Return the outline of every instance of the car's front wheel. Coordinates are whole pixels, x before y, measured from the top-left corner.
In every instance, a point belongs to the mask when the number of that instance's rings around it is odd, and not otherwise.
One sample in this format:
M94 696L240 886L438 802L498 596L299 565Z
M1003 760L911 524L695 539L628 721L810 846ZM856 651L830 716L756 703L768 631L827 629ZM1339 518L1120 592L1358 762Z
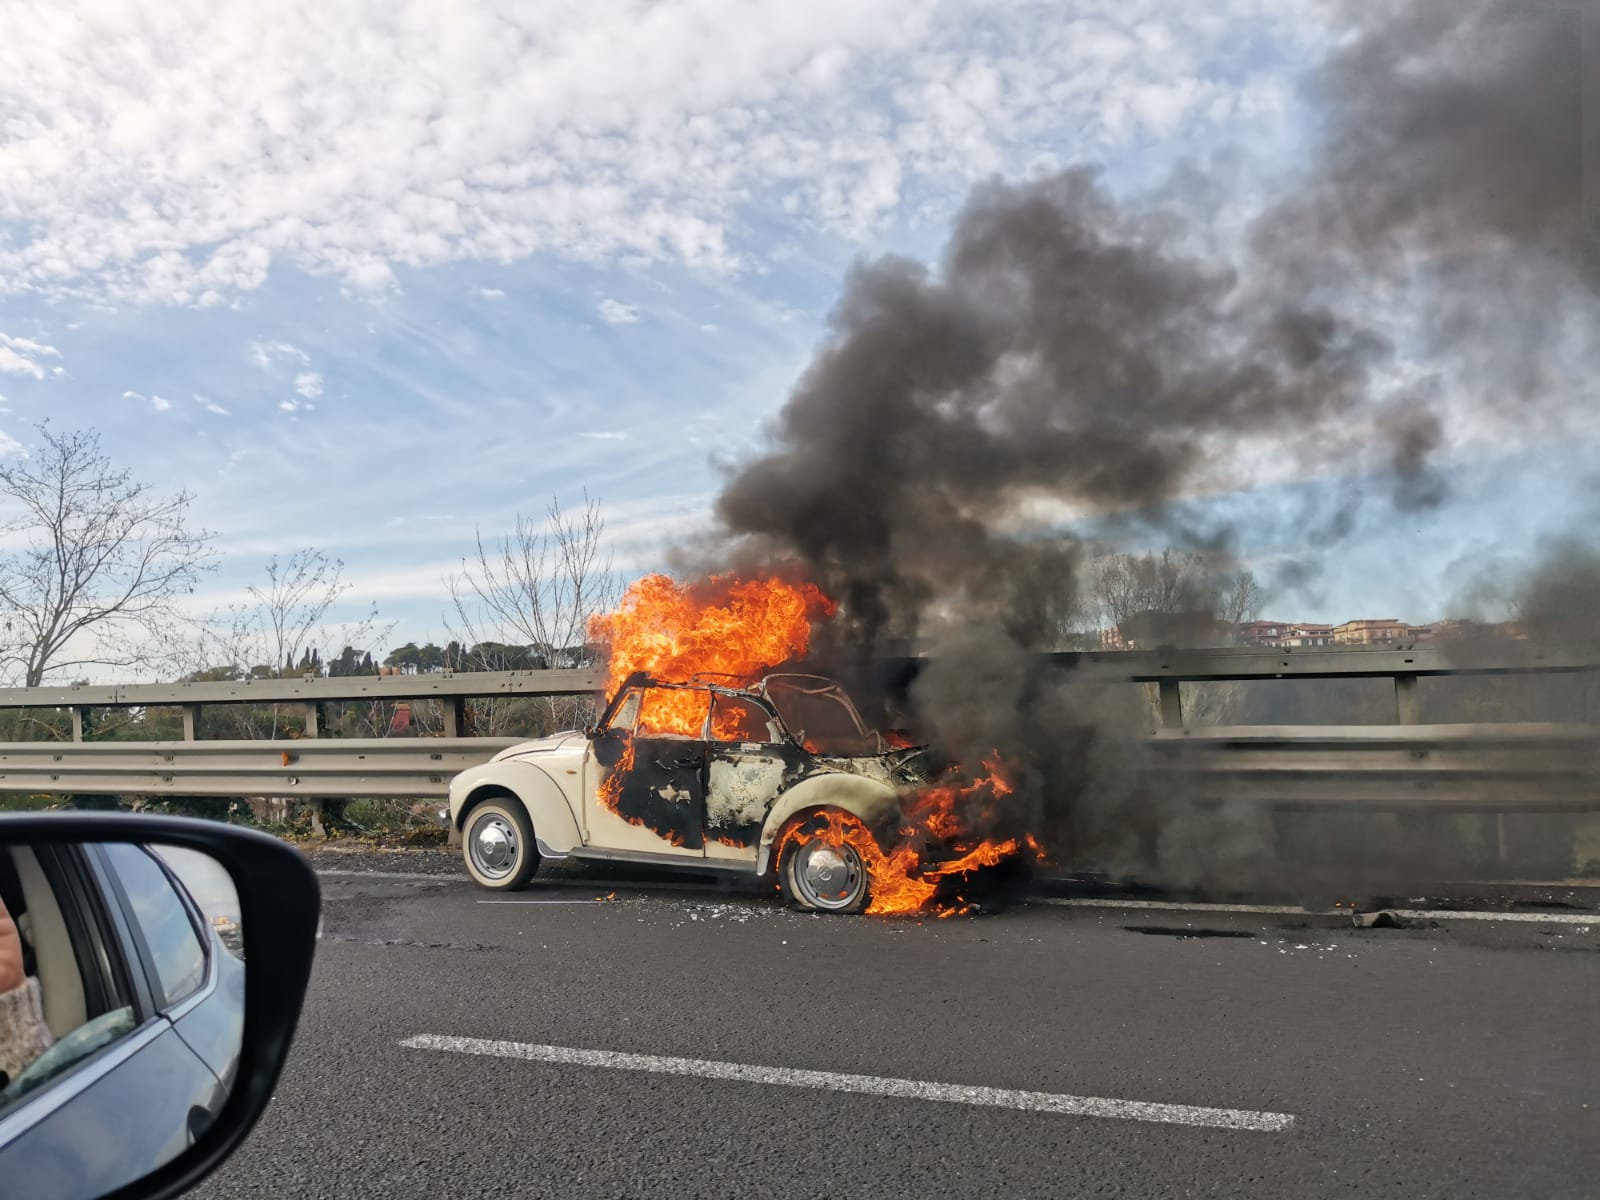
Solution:
M463 828L462 847L465 864L469 873L478 884L488 889L509 891L522 888L536 871L540 860L530 819L523 805L511 796L494 796L479 802L468 813Z
M859 829L852 818L830 820L828 815L818 812L784 835L778 868L778 880L781 893L790 905L803 910L834 913L860 913L867 908L870 897L870 876L860 853L843 834L845 828Z

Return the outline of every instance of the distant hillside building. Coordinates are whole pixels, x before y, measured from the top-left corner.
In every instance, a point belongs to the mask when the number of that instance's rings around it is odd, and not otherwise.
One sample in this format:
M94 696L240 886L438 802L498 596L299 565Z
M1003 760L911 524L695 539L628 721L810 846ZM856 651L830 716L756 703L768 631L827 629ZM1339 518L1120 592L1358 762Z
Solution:
M1288 635L1292 627L1288 622L1262 620L1241 623L1237 628L1238 639L1241 645L1275 647L1281 644L1281 639Z
M1417 626L1395 619L1355 619L1336 626L1332 629L1333 645L1374 645L1387 646L1431 641L1434 633L1433 627L1426 625Z
M1322 647L1333 645L1333 627L1327 624L1301 623L1294 625L1291 629L1281 640L1279 645L1290 648Z
M1332 626L1323 624L1260 620L1241 624L1238 628L1239 639L1242 645L1272 648L1295 648L1325 646L1333 644Z

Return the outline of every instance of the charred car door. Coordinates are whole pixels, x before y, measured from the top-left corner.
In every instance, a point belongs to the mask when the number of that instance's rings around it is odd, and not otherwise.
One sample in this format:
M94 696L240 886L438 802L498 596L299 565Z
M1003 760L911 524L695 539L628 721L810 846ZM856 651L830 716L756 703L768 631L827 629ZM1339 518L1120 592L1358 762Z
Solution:
M638 688L620 698L608 726L596 737L591 753L596 780L589 790L591 802L588 841L604 848L640 852L663 852L699 856L705 852L704 820L707 749L702 738L673 731L688 722L699 733L709 696L704 692ZM686 706L698 706L693 717L685 717Z
M708 728L708 755L705 832L708 857L754 860L759 836L766 817L777 795L802 774L808 755L784 736L773 714L750 698L720 692L713 695Z

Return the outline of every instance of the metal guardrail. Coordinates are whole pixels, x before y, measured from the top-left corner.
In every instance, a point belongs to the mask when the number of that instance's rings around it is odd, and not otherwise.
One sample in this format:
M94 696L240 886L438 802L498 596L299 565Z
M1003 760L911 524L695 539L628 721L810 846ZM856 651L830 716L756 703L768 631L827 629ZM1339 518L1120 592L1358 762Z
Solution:
M1520 646L1480 654L1458 648L1128 651L1049 654L1051 664L1085 683L1155 683L1163 727L1151 742L1153 770L1188 797L1285 805L1484 810L1600 809L1600 728L1575 725L1417 725L1417 680L1429 676L1569 673L1600 670L1592 659ZM223 682L0 689L0 708L69 709L75 741L0 744L0 792L239 796L431 798L445 796L450 777L517 740L466 737L465 703L469 698L598 694L605 685L602 671L583 669L254 680ZM1388 677L1395 681L1394 726L1183 728L1182 683L1232 680ZM321 706L330 702L441 700L444 738L319 739ZM196 741L202 704L287 704L304 706L307 736L293 741ZM90 708L182 706L185 738L183 742L84 742L83 715ZM885 681L903 686L927 663L903 658L883 664Z
M606 686L605 672L592 669L496 672L454 672L336 677L307 676L292 678L152 684L80 685L0 690L0 708L68 710L71 715L73 742L84 742L84 713L93 708L181 707L185 741L197 741L201 706L221 704L292 705L303 710L306 738L319 736L322 704L387 701L442 700L444 736L459 737L469 734L464 705L467 699L520 696L528 697L600 694Z
M592 669L494 672L453 672L335 677L308 676L289 678L182 683L91 685L0 689L0 708L65 708L173 706L227 703L325 703L338 701L444 699L508 696L576 695L601 692L605 689L606 672Z
M1160 730L1151 741L1154 773L1179 795L1198 800L1253 802L1275 807L1371 808L1389 810L1420 808L1441 811L1600 811L1600 728L1593 725L1531 724L1507 725L1209 727L1201 730Z
M341 739L278 741L228 741L119 743L0 743L0 792L174 796L263 796L312 799L356 797L395 799L445 798L451 777L523 739L487 738Z
M1182 684L1234 680L1333 678L1391 678L1395 681L1396 724L1417 723L1416 681L1430 676L1574 673L1600 670L1600 661L1527 644L1483 650L1467 647L1261 649L1245 648L1050 653L1044 658L1084 683L1156 683L1164 726L1182 726ZM456 672L327 678L317 677L158 684L79 685L0 690L0 708L69 710L75 742L83 740L83 714L91 708L178 707L183 710L185 741L196 739L201 706L219 704L288 704L302 707L309 738L320 732L320 705L337 702L432 700L442 701L445 737L468 735L464 704L470 698L601 694L606 686L606 673L595 668L496 672ZM927 659L905 658L882 661L879 672L886 686L902 691L927 664Z

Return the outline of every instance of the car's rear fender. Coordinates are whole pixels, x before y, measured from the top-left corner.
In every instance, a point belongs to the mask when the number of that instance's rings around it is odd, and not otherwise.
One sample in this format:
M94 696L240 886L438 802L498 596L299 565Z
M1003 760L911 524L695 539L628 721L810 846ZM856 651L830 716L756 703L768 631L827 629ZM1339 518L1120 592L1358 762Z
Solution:
M806 811L824 808L836 808L854 815L870 829L880 830L893 825L899 813L899 799L895 790L881 782L855 774L824 772L803 779L783 793L767 814L760 837L756 869L758 874L764 874L770 868L773 844L783 828L796 815Z
M576 817L561 788L551 775L532 763L513 759L489 763L464 771L451 783L449 808L452 824L460 831L472 807L487 797L508 795L521 802L531 820L541 853L563 855L581 846L582 840Z

